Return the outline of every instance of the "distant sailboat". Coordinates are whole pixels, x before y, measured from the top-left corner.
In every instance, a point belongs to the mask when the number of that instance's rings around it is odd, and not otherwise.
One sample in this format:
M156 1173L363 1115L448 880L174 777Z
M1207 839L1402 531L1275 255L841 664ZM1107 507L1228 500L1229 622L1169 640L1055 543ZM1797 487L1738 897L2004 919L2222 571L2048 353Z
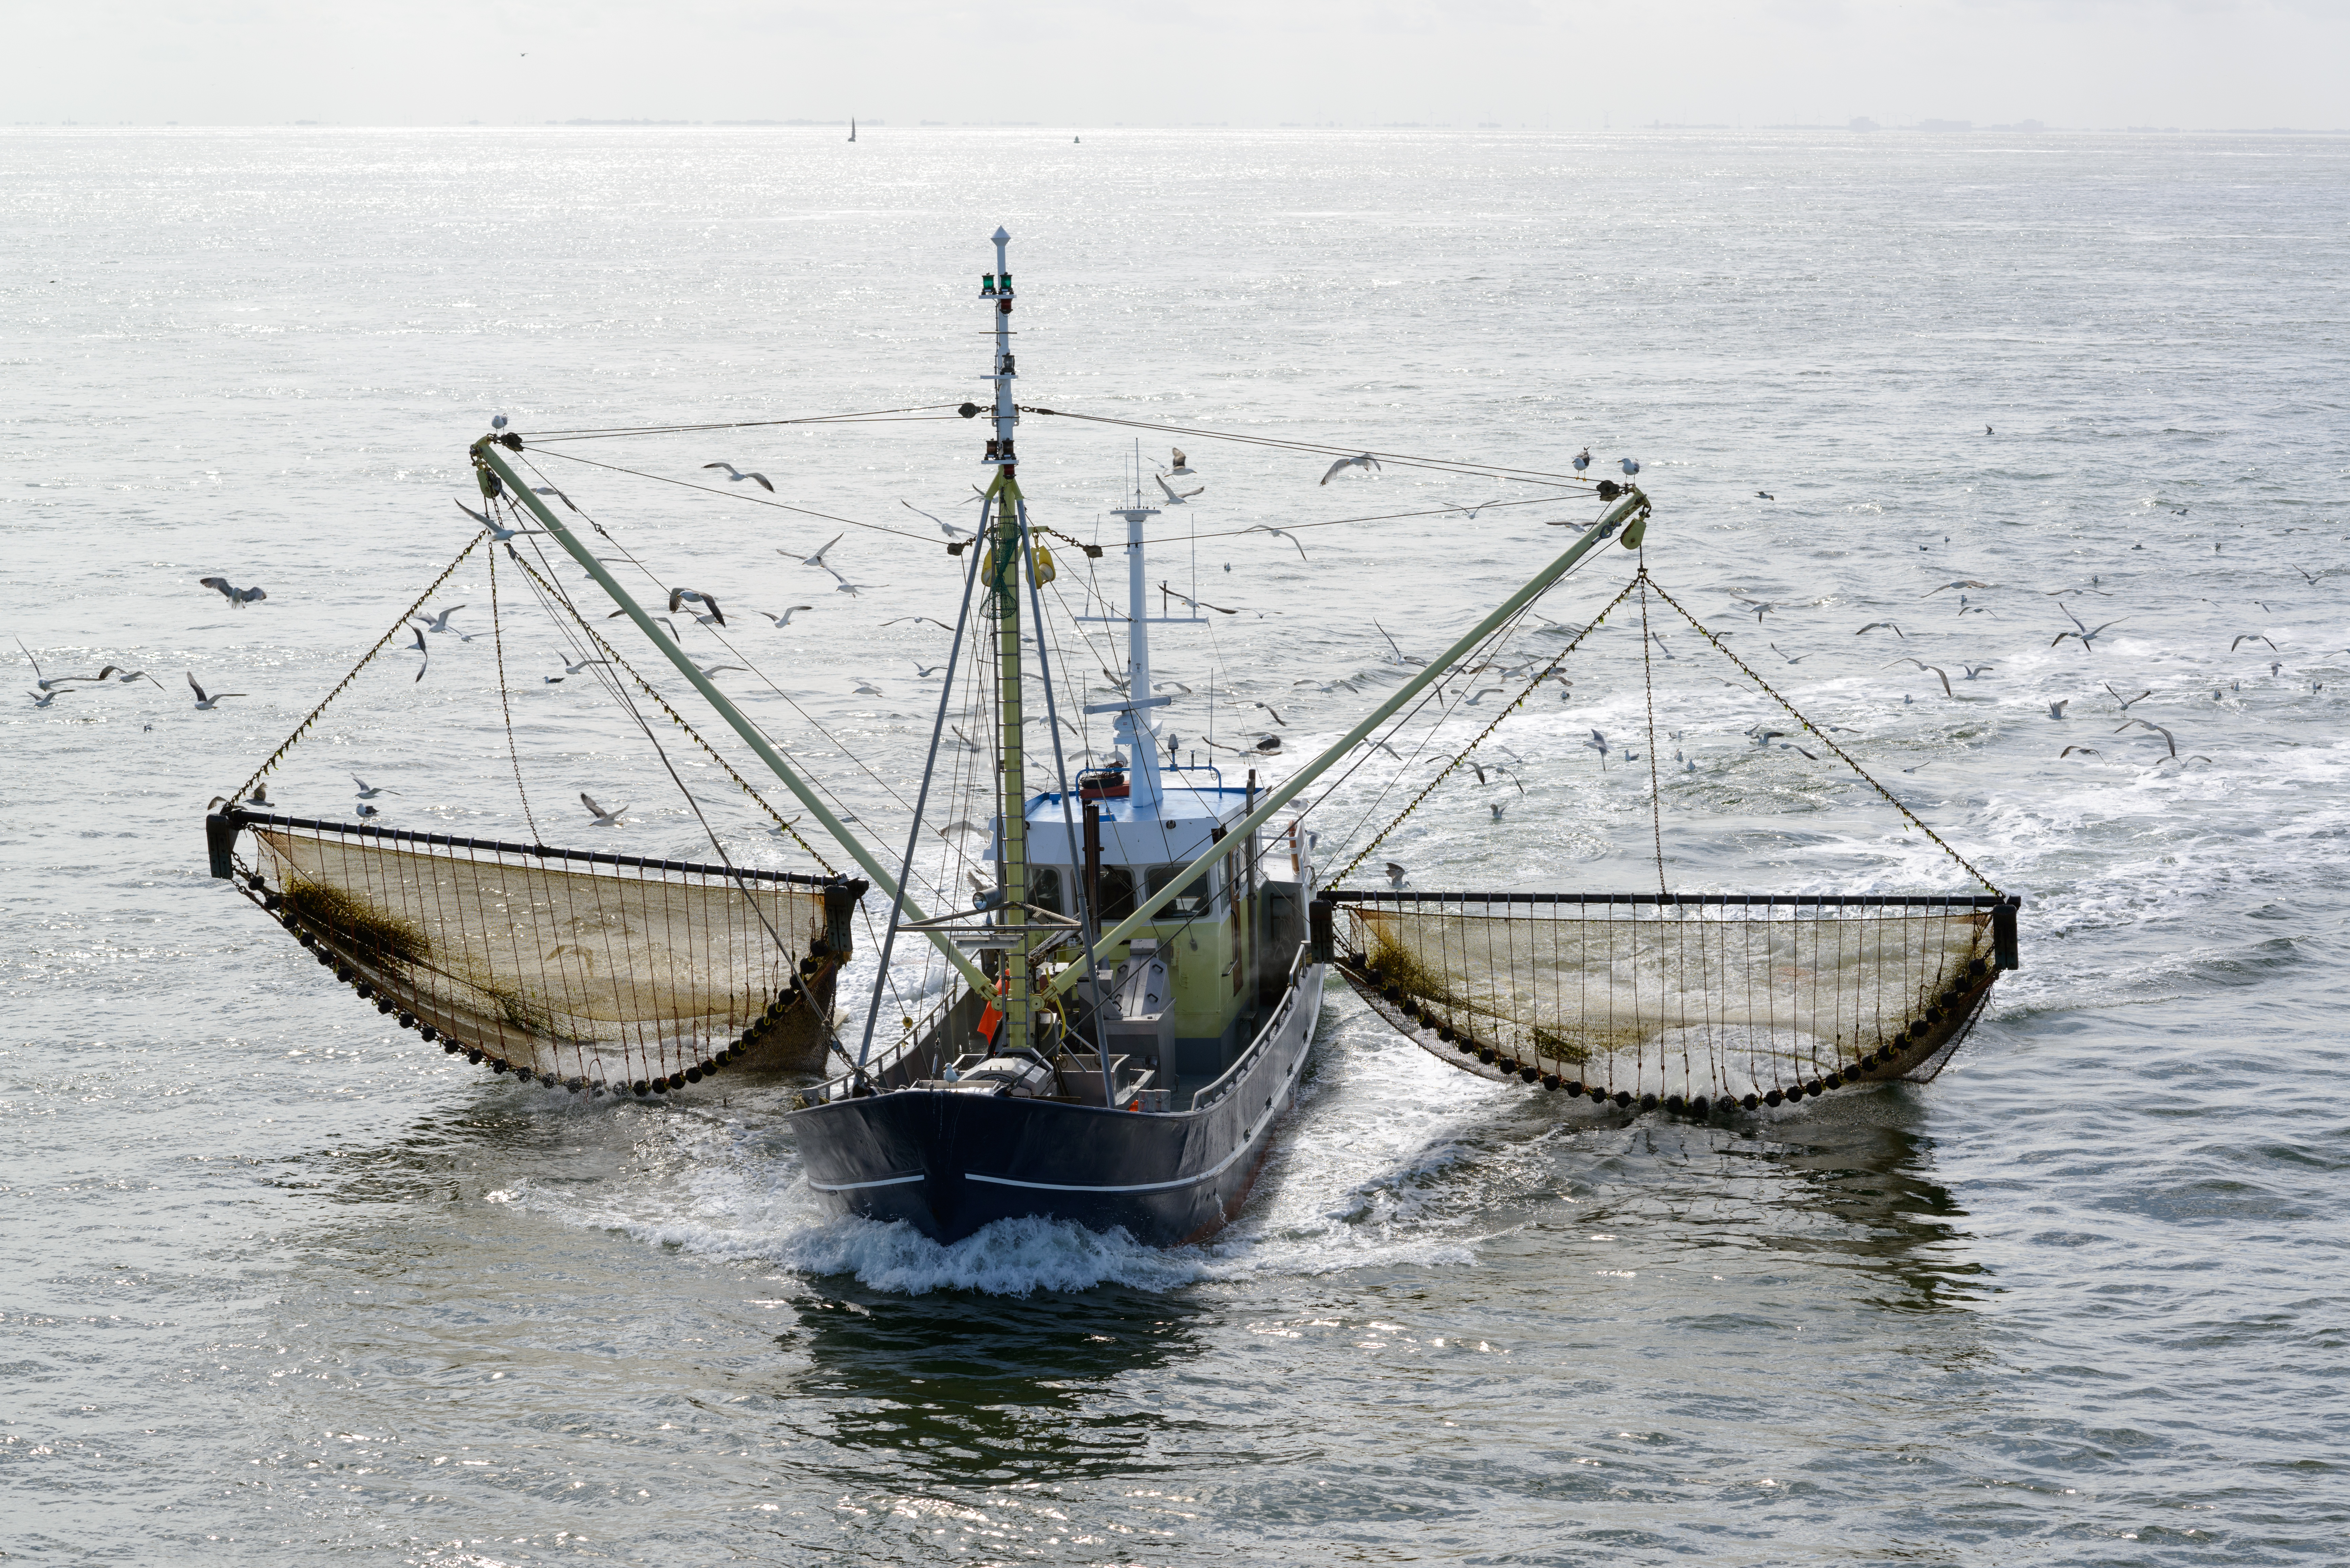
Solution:
M856 121L852 116L850 131L847 139L849 142L854 143L858 140Z

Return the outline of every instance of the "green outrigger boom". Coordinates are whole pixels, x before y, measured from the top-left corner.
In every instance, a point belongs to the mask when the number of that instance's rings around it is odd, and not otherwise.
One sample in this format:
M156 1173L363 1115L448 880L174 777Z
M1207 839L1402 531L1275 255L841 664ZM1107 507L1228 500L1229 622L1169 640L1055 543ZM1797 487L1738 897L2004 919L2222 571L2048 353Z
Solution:
M897 881L784 759L764 735L712 682L621 586L585 542L578 538L507 462L496 437L484 437L471 448L475 460L499 477L510 493L534 514L555 541L589 573L641 631L774 773L881 891L893 899L902 899L907 915L915 922L927 919ZM945 932L923 932L967 981L981 991L992 990L992 982Z
M1117 948L1184 891L1202 870L1238 848L1298 794L1495 629L1545 591L1586 554L1617 532L1617 525L1633 520L1623 535L1626 547L1638 546L1648 505L1645 493L1627 483L1621 497L1566 550L1405 684L1348 733L1266 796L1265 801L1119 924L1097 939L1097 951ZM1083 977L1089 965L1082 958L1057 974L1043 987L1045 997L1059 995Z

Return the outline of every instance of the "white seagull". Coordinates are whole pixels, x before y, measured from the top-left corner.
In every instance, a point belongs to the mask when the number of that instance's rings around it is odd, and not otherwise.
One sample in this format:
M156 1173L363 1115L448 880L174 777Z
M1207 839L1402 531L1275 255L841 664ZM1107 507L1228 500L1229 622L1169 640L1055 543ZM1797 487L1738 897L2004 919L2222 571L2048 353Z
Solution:
M267 598L265 592L259 587L240 589L230 584L227 579L218 576L206 576L199 579L202 586L209 587L223 594L234 607L244 607L245 604Z
M972 530L953 525L921 509L913 507L911 504L901 499L901 504L933 522L946 537L951 540L972 536Z
M689 588L672 587L670 593L668 608L672 615L678 612L683 604L690 603L706 606L706 614L697 614L696 620L705 625L714 621L719 627L726 624L717 601L705 594Z
M714 462L702 465L705 470L715 469L723 469L731 482L741 482L746 479L754 481L770 493L774 493L775 487L763 473L738 470L731 462Z
M218 702L232 697L240 697L247 695L243 693L222 693L215 695L208 694L195 680L191 671L187 676L188 683L195 694L195 710L201 711L208 711L213 710Z
M1191 498L1204 493L1204 484L1190 491L1179 493L1167 483L1165 478L1154 472L1153 481L1161 490L1170 504L1185 504Z
M820 569L831 570L825 557L846 534L837 535L816 552L804 557L796 557L801 565ZM778 547L777 553L789 556L793 554L790 550Z
M465 505L463 502L452 498L453 504L488 530L494 543L504 543L518 535L545 534L546 530L508 526L499 524L488 515Z
M351 775L358 789L357 797L361 800L370 800L388 793L400 793L385 786L371 786L357 775Z
M622 814L630 807L627 805L607 812L584 791L579 794L579 799L594 818L593 826L623 826Z
M777 628L787 628L793 616L797 612L813 609L812 605L795 605L788 607L781 616L771 615L766 612L753 612L761 614L771 620Z
M1304 550L1301 543L1286 530L1264 524L1254 524L1243 532L1263 531L1276 537L1285 539L1299 550L1302 561L1306 559L1306 554Z
M1380 466L1373 455L1367 452L1357 456L1337 460L1333 462L1319 483L1325 485L1341 472L1351 467L1372 471L1378 470Z

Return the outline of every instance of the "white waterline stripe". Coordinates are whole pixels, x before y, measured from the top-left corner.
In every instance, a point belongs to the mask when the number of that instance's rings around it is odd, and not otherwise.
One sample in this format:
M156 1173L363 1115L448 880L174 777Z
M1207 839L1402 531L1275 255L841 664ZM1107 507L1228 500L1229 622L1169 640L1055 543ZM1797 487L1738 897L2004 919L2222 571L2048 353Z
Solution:
M810 1186L820 1191L837 1192L903 1184L925 1180L926 1173L918 1173L868 1181L832 1184L819 1182L811 1178L809 1181Z

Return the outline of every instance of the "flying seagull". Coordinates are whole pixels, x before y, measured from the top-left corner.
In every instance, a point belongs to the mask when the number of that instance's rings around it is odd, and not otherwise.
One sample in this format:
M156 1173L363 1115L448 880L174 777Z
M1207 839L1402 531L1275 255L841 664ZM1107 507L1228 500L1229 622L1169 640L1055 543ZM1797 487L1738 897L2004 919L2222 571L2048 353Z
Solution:
M1906 640L1906 636L1896 624L1888 620L1869 623L1859 629L1855 635L1864 635L1870 631L1881 628L1895 630L1897 638Z
M1237 610L1205 603L1171 588L1166 581L1162 579L1161 589L1163 598L1170 597L1187 604L1196 611L1204 608L1229 615L1237 615Z
M1330 480L1343 471L1350 467L1371 471L1378 470L1381 466L1370 452L1367 452L1357 456L1337 460L1332 463L1319 483L1326 485Z
M1906 663L1914 664L1922 670L1936 673L1940 680L1947 695L1954 697L1947 673L1942 669L1926 663L1922 660L1912 657L1892 661L1896 664Z
M420 682L429 667L430 652L424 639L424 631L421 626L411 621L411 634L414 639L413 644L407 651L415 651L424 655L424 659L411 683Z
M1155 473L1152 477L1170 504L1183 504L1204 491L1204 485L1196 487L1190 491L1179 493L1167 483L1164 478Z
M242 608L246 604L266 598L265 591L258 586L241 589L233 586L227 579L218 576L206 576L199 579L201 585L213 588L224 595L233 606Z
M473 509L452 497L452 504L488 530L494 543L504 543L518 535L546 534L546 529L525 528L501 524L486 514ZM570 504L566 495L566 504Z
M2089 628L2066 607L2061 606L2078 630L2059 633L2051 642L2052 648L2069 638L2077 638L2085 652L2092 651L2094 639L2114 625L2122 624L2121 620L2109 621L2094 629Z
M411 623L422 627L425 630L435 633L446 633L454 629L450 624L450 618L453 614L466 607L462 604L442 611L436 616L430 618L411 618Z
M780 616L770 615L765 612L753 612L761 614L771 620L777 628L788 628L793 615L801 611L812 610L813 605L795 605L790 607Z
M128 684L144 679L161 689L160 683L142 670L126 670L118 666L108 665L101 669L95 680L101 682L110 679L120 683Z
M800 565L830 570L826 556L846 534L836 535L812 555L798 558ZM778 547L777 553L790 556L791 551Z
M972 530L953 525L921 509L913 507L910 502L906 502L901 499L901 504L933 522L946 537L951 540L972 536Z
M707 606L707 618L722 627L726 624L717 601L705 594L689 588L672 587L670 592L668 607L671 614L676 614L686 602ZM703 618L697 616L698 620Z
M740 482L746 479L754 481L770 493L774 493L775 487L762 472L739 471L731 462L714 462L702 465L705 470L715 469L723 469L731 482Z
M2177 757L2175 738L2169 731L2145 719L2132 719L2116 730L2115 733L2120 733L2133 727L2142 728L2161 735L2168 744L2169 757Z
M361 800L371 800L384 794L390 793L400 793L387 786L370 786L364 780L354 774L352 777L357 787L357 797Z
M1189 466L1186 455L1180 448L1170 448L1174 466L1169 471L1174 477L1191 476L1196 472Z
M218 702L232 697L241 697L248 694L232 693L208 694L190 671L186 678L195 696L194 708L199 711L213 711Z
M36 661L18 638L17 644L36 671L36 684L41 691L47 692L58 691L71 683L95 680L103 677L72 676L45 678Z
M1408 874L1407 868L1399 863L1389 861L1385 864L1385 871L1392 888L1400 888Z
M1299 550L1302 562L1307 558L1301 543L1286 530L1264 524L1254 524L1243 532L1263 531L1274 536L1285 539Z
M593 826L623 826L622 815L630 807L627 805L607 812L584 791L579 794L579 799L594 818Z

